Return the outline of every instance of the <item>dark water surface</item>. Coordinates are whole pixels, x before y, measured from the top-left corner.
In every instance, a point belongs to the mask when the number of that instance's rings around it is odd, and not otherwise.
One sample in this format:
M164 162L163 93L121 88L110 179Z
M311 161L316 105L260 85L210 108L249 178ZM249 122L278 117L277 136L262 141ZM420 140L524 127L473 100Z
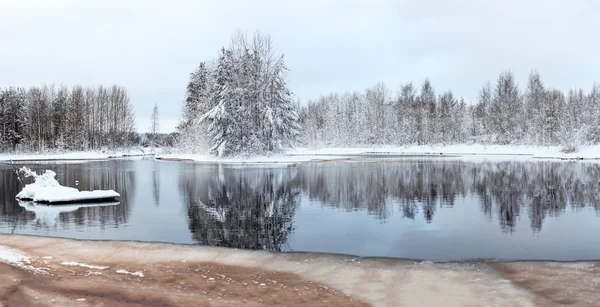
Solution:
M35 170L53 169L62 184L83 189L114 189L121 194L120 204L45 206L17 202L14 197L22 189L13 170L22 165L0 164L0 233L26 234L84 239L127 240L197 244L278 251L304 251L436 260L496 259L503 260L600 260L600 164L575 162L471 162L440 160L423 160L399 162L299 164L295 166L224 166L140 159L95 162L26 164Z

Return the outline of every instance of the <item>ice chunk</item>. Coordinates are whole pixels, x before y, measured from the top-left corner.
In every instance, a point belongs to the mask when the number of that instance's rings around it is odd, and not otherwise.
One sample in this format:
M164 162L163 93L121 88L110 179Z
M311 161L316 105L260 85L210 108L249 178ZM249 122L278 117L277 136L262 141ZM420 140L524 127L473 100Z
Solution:
M25 185L22 191L16 195L16 199L27 200L31 200L35 202L61 203L90 201L115 200L121 195L113 190L80 191L75 188L61 186L55 178L55 172L48 170L43 174L39 175L23 166L19 171L26 177L34 177L34 183Z

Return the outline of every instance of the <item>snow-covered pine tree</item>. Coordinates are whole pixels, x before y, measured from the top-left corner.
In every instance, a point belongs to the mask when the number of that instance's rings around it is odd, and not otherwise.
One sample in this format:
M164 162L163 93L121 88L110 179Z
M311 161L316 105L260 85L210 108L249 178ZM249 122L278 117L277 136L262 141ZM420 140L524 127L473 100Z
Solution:
M235 74L233 56L231 50L227 50L223 48L220 56L217 62L216 75L216 82L210 94L211 105L215 105L200 117L200 122L207 120L210 121L207 132L212 138L212 146L209 152L222 156L230 156L238 153L236 151L238 141L234 125L235 112L234 107L236 106L235 95L237 89L233 79L237 77Z
M266 146L267 152L281 152L284 148L294 146L301 130L298 121L299 115L293 100L292 94L287 85L285 79L287 68L284 63L283 55L274 63L267 86L267 105L265 109L265 119L268 124L266 130L264 142Z
M282 57L273 58L269 37L258 34L253 38L252 44L248 44L244 35L238 33L228 48L223 48L213 73L207 75L206 80L212 75L215 82L205 81L202 73L193 73L188 88L188 94L180 129L184 134L195 133L204 122L208 126L207 132L211 139L211 153L223 156L262 154L281 151L285 147L292 146L300 133L299 114L291 92L287 86L285 79L287 70ZM205 99L198 92L206 92L206 103L201 102ZM205 89L199 90L202 84L206 84ZM190 139L183 136L184 141ZM193 119L198 115L198 120Z

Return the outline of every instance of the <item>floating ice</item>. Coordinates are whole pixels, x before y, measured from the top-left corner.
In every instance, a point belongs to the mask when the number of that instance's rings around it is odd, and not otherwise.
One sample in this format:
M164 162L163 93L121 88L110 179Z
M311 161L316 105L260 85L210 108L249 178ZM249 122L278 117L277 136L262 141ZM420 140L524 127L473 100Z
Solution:
M22 191L16 195L16 199L27 200L31 200L35 202L60 203L64 203L88 201L96 201L115 200L121 195L113 190L78 191L79 189L61 186L55 178L56 173L50 170L46 170L44 174L39 175L35 172L23 166L19 171L26 177L34 177L34 183L25 185Z

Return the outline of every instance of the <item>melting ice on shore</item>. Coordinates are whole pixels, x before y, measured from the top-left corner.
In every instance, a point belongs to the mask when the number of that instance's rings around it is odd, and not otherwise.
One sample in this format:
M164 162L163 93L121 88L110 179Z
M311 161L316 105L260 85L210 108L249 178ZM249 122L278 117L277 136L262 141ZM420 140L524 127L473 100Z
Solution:
M46 170L46 172L39 175L35 172L23 166L18 172L22 173L26 177L34 177L34 182L26 185L21 192L16 195L16 198L22 200L31 200L35 202L58 203L83 202L88 201L98 201L115 200L121 195L113 190L78 191L79 189L61 186L55 178L56 173L50 170Z

